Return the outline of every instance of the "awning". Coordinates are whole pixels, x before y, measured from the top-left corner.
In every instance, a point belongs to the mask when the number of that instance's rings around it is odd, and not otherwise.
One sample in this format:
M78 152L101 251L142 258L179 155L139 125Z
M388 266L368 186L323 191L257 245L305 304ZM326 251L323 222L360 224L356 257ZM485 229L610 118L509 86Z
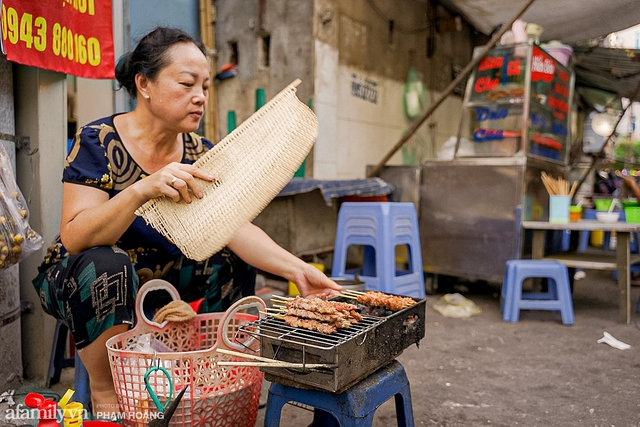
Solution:
M637 1L620 0L536 0L525 13L522 18L526 22L531 22L543 26L543 31L541 37L542 41L559 40L567 44L572 44L576 42L605 36L610 33L625 29L640 23L640 8ZM509 22L514 15L526 4L527 0L439 0L442 4L459 13L479 31L487 35L498 25Z
M630 98L640 82L640 49L622 49L599 47L587 47L573 46L574 52L573 68L576 78L576 88L587 88L612 93L620 97ZM632 100L640 102L640 93Z

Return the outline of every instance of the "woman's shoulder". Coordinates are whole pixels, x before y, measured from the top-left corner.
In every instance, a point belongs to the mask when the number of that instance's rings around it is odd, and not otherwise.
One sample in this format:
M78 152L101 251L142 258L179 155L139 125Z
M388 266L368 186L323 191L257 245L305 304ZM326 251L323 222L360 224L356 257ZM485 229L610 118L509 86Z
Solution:
M192 163L194 162L208 151L213 148L214 144L209 140L202 136L195 133L196 132L192 132L184 135L185 148L184 155L184 160Z
M117 135L113 122L113 116L108 116L93 121L79 128L76 137L85 142L94 141L103 144Z

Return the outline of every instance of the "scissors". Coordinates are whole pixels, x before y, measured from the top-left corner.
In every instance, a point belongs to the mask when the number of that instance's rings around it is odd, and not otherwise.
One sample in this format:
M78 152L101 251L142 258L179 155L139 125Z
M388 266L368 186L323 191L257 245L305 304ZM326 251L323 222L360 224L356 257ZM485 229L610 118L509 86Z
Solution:
M144 378L146 389L159 411L164 412L172 400L174 391L174 387L172 379L170 374L163 366L156 365L149 368L145 373ZM165 403L166 404L162 404L158 398L149 381L149 376L157 371L161 371L168 380L169 388L169 394Z

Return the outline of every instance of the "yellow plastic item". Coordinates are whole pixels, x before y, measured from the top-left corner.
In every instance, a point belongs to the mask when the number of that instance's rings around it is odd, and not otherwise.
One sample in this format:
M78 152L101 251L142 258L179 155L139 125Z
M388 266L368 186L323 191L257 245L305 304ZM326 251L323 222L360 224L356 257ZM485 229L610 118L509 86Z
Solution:
M288 295L291 296L296 296L300 295L300 293L296 285L296 284L289 280L288 285ZM324 273L325 269L324 264L312 262L309 262L309 264L315 267Z
M68 389L66 393L63 396L58 403L58 406L63 409L68 405L74 393L74 390L70 389Z
M82 427L83 423L84 415L84 408L82 403L76 402L71 402L64 406L63 411L63 423L64 427Z
M590 244L595 247L601 247L603 244L604 234L605 233L601 230L590 231Z

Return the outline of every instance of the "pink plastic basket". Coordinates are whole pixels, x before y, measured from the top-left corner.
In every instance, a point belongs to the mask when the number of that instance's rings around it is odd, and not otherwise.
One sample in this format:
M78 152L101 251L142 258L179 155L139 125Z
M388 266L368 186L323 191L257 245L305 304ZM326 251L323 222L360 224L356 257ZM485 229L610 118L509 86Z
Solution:
M190 386L169 422L171 427L198 426L206 427L223 426L253 427L256 421L261 389L264 375L258 367L244 366L218 366L217 361L247 361L243 358L219 354L216 349L221 348L255 355L259 354L259 342L252 337L238 332L240 325L256 320L257 316L239 312L252 307L265 312L265 303L258 297L243 298L223 313L199 314L189 322L156 324L147 318L142 309L145 296L151 291L166 290L174 300L179 299L178 291L166 281L155 279L144 284L139 291L136 306L137 325L131 330L114 336L106 342L116 392L118 397L122 424L127 427L146 427L151 420L160 416L160 411L156 407L145 385L144 375L151 367L160 366L170 373L174 388L173 399L183 387ZM170 391L168 379L158 370L147 379L161 403L166 401Z

